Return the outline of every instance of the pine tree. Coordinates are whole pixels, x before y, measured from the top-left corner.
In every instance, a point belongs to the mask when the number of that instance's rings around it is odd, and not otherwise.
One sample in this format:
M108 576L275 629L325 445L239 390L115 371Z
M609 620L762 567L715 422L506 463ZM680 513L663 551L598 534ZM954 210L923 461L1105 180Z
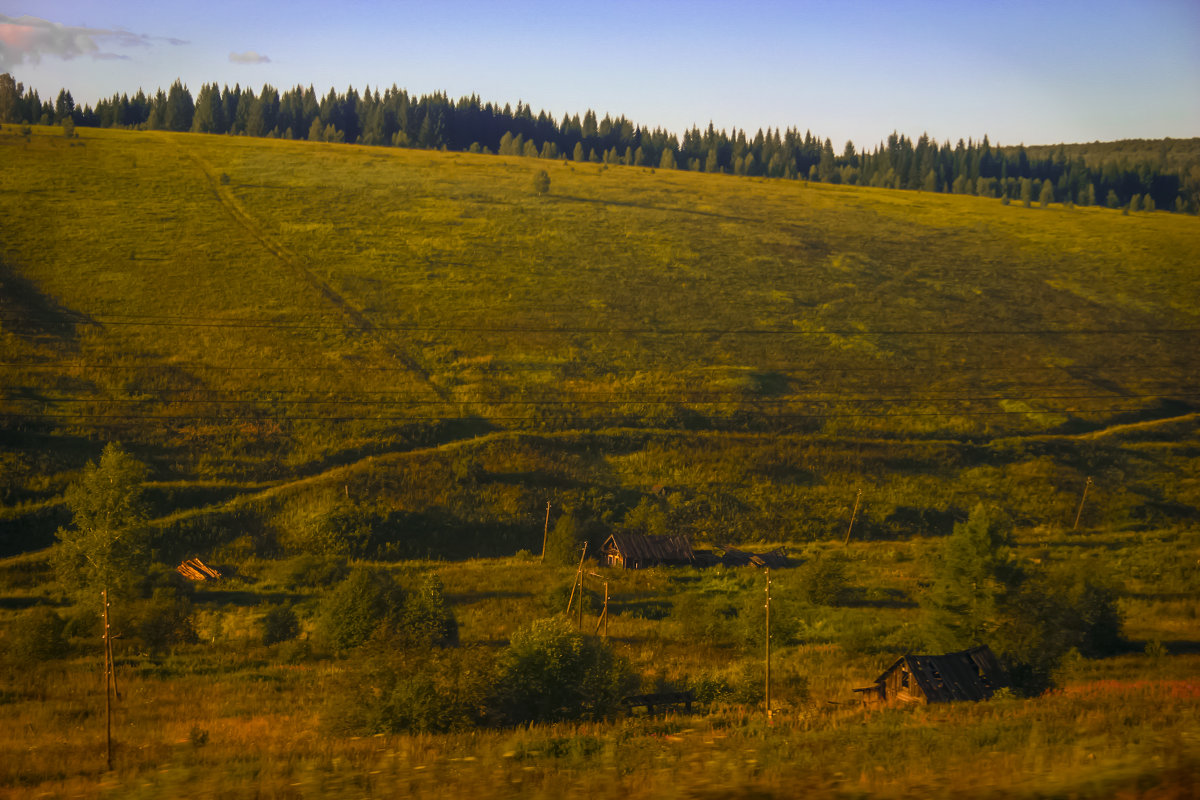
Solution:
M163 122L166 129L174 131L189 131L192 126L194 111L194 102L190 93L182 84L178 78L172 85L167 96L165 113Z
M19 121L17 115L19 105L24 88L23 84L16 82L12 75L7 72L0 74L0 123L10 123Z
M62 89L59 93L55 103L54 120L55 124L60 123L65 119L72 116L75 109L74 101L69 91Z

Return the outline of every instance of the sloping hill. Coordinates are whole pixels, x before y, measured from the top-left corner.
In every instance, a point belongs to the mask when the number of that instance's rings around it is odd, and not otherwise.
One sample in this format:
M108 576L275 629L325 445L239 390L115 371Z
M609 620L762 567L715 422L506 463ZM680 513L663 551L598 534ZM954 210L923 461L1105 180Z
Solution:
M194 135L88 130L69 141L57 129L37 129L27 138L8 126L0 134L0 210L6 221L0 252L4 485L0 497L7 506L49 501L105 440L121 440L151 462L162 481L269 482L291 480L363 458L497 432L586 437L613 430L725 445L747 435L793 435L916 442L1084 432L1196 410L1200 295L1194 270L1200 234L1194 218L1159 213L1125 215L1105 209L1024 208L987 199L515 158ZM708 482L742 485L735 458ZM541 168L551 176L548 195L535 194L531 178ZM543 502L524 496L507 508L512 519ZM605 486L602 473L584 472L575 480Z

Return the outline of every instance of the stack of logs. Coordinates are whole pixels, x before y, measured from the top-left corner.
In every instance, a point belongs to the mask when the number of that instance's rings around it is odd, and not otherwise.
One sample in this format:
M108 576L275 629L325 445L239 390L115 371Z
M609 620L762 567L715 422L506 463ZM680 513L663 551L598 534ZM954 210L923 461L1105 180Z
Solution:
M213 568L209 567L197 558L193 558L184 561L183 563L176 567L176 571L182 575L194 581L204 581L217 579L221 577L221 573Z

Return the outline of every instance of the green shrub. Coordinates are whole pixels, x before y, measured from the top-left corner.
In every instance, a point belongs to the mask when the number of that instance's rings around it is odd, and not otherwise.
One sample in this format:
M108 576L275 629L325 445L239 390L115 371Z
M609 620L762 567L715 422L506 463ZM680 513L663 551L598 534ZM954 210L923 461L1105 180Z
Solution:
M849 599L851 592L846 575L846 559L839 554L827 555L822 553L815 556L804 564L796 573L800 596L808 602L824 606L838 606L843 604Z
M317 635L335 650L348 650L363 644L377 629L396 630L401 621L404 603L404 593L389 571L360 567L355 569L329 593L320 606L317 623Z
M262 643L267 646L294 639L300 632L299 620L294 610L290 604L279 604L271 606L261 620L262 636Z
M514 634L510 645L501 658L495 698L495 705L501 719L510 724L517 723L582 718L600 718L614 713L621 698L634 683L626 663L617 657L607 641L577 633L564 618L549 618L534 622Z
M67 654L67 641L64 635L65 621L53 609L43 606L38 606L20 615L13 623L5 640L5 645L10 655L19 662L28 663L35 663L60 658Z
M405 600L402 624L402 637L419 646L439 645L444 646L458 644L458 628L457 621L445 600L443 583L437 574L430 574L425 579L419 589Z
M339 735L369 735L383 733L440 733L471 728L486 721L488 700L493 684L493 654L485 648L420 651L406 648L404 642L387 635L380 635L370 641L329 695L321 716L321 725L327 732Z
M150 598L132 603L129 612L133 629L146 647L155 652L179 644L195 643L197 638L192 619L192 603L187 596L165 589L156 589Z

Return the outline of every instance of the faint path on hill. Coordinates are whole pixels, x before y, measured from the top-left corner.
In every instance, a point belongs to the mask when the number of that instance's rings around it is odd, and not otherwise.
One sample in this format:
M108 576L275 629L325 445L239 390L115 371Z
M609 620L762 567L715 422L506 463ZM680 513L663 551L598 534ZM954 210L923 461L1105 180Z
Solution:
M242 205L228 186L222 184L216 171L197 154L172 137L169 141L193 162L205 177L217 201L236 222L269 252L347 317L355 328L365 333L374 333L385 351L416 376L440 399L446 399L446 393L432 382L430 372L402 349L385 340L382 332L342 295L305 266L304 259L273 238Z
M1084 441L1090 439L1101 439L1125 433L1134 433L1140 431L1148 431L1152 428L1163 427L1185 422L1200 422L1200 411L1192 411L1192 413L1175 416L1165 416L1157 420L1143 420L1139 422L1123 422L1119 425L1112 425L1083 433L1054 433L1032 434L1025 437L1002 437L994 441Z
M1091 440L1125 433L1145 430L1177 423L1192 422L1200 422L1200 411L1177 416L1113 425L1090 432L1076 434L1042 435L1036 435L1016 438L1046 440Z

